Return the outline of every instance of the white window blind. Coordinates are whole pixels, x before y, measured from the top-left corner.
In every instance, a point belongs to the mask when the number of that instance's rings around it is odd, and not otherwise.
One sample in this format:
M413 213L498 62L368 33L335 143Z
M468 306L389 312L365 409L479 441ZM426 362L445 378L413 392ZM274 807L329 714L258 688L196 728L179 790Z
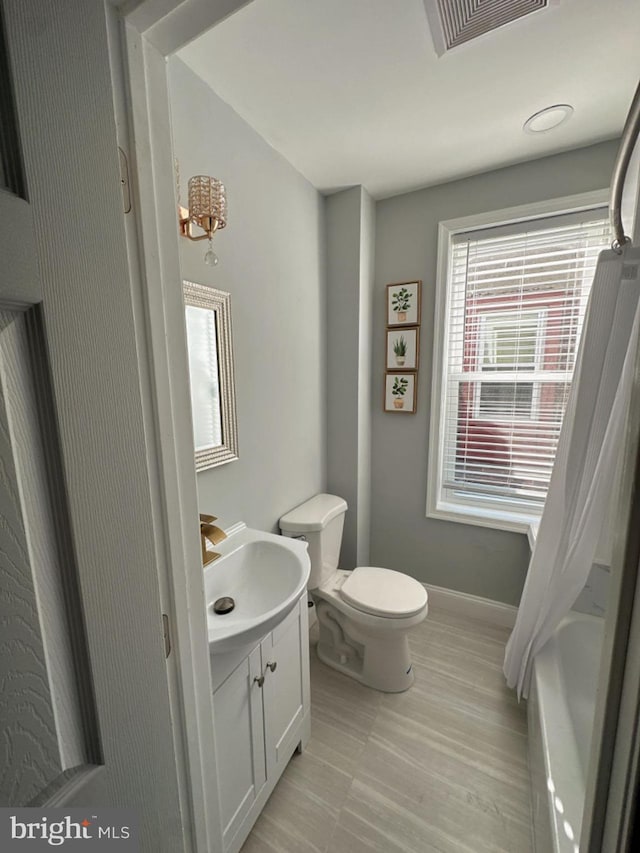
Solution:
M451 242L448 285L440 446L440 498L450 504L472 504L536 515L541 511L548 487L598 253L609 243L609 226L605 208L453 235Z

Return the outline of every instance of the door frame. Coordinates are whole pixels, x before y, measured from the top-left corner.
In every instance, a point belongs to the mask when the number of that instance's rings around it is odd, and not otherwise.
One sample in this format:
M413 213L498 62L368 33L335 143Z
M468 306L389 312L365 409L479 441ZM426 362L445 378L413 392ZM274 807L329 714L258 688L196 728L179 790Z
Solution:
M246 4L247 0L105 0L118 143L127 157L133 217L126 217L126 234L143 403L147 456L154 512L153 527L163 610L170 615L173 655L167 660L176 752L180 766L180 795L188 841L196 853L222 852L222 833L216 767L211 683L198 520L197 490L188 375L186 332L183 324L169 323L166 317L184 314L180 266L175 187L166 60L172 53Z

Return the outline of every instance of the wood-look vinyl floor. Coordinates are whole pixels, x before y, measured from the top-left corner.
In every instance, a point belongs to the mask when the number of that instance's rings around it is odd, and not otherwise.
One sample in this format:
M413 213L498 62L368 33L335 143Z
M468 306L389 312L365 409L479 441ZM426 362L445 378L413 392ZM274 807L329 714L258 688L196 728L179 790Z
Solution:
M530 853L532 848L525 708L505 686L501 668L508 631L435 609L410 635L416 682L405 694L383 694L369 689L322 664L311 647L312 732L310 741L303 755L294 755L242 849L242 853L492 853Z

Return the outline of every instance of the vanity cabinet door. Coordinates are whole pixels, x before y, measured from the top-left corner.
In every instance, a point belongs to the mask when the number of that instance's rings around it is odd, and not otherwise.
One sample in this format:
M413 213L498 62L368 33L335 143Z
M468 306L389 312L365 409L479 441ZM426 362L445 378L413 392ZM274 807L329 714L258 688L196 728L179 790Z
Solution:
M307 603L305 595L294 609L285 619L261 644L264 681L264 705L267 778L278 777L299 743L305 746L309 736L309 663Z
M258 679L262 677L260 647L256 647L253 651L226 679L213 693L216 756L223 832L224 850L228 849L230 844L266 782L262 692Z

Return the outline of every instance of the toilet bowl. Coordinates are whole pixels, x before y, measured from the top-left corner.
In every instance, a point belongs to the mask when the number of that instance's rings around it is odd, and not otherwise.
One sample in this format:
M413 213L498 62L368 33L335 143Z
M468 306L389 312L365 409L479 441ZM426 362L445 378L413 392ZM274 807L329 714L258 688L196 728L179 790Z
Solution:
M308 587L317 609L320 635L316 653L324 663L372 688L387 692L400 692L409 688L414 681L407 632L426 618L428 607L428 597L425 588L416 580L399 572L379 567L359 567L351 571L337 569L345 514L348 504L337 496L322 494L310 499L281 518L280 527L283 534L308 541L311 571Z

